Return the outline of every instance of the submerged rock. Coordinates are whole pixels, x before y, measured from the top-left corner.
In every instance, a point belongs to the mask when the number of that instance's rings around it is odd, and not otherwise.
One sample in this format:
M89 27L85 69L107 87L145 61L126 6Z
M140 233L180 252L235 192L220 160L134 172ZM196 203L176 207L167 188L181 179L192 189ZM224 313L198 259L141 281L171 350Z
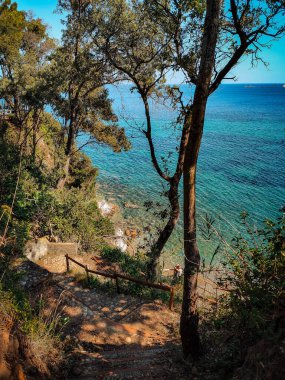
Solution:
M125 202L124 205L125 208L135 209L139 209L141 207L138 205L134 204Z
M133 239L136 238L138 234L136 229L132 229L128 228L125 230L125 234L128 238L129 237Z

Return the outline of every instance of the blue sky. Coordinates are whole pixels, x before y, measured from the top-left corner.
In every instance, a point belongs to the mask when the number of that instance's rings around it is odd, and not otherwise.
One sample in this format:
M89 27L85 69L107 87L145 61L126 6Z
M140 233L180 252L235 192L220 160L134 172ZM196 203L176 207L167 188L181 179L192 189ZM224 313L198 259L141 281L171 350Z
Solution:
M238 82L243 83L285 83L285 38L283 37L282 39L273 43L271 49L265 49L262 55L265 61L269 63L269 69L260 64L255 68L250 68L250 63L248 59L244 59L237 68L235 68L234 74L238 77ZM50 27L50 33L53 37L60 38L61 30L63 27L60 22L62 16L53 12L56 8L57 0L18 0L17 2L20 10L32 10L34 15L44 20ZM175 78L170 80L175 83Z

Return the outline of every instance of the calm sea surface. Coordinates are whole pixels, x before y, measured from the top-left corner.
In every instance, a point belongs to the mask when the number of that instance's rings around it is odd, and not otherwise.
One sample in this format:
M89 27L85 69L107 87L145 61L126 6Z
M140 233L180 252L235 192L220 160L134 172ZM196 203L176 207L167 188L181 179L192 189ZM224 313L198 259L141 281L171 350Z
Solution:
M285 203L285 89L282 84L247 85L241 84L222 85L210 99L208 105L203 139L198 166L197 187L199 224L203 223L206 213L216 220L214 225L229 240L240 231L239 218L241 211L245 210L249 212L253 221L258 225L264 218L274 218L281 214L279 210ZM155 218L143 208L143 202L152 200L166 202L160 195L163 189L162 184L151 163L146 139L139 130L144 125L144 110L138 95L130 92L130 85L122 85L117 88L110 88L110 96L114 101L113 106L132 143L132 148L129 152L118 154L114 153L107 147L98 145L85 147L85 151L91 158L95 166L99 168L99 180L101 191L107 200L115 201L122 206L123 217L135 220L137 224L145 226L154 222ZM168 108L152 102L152 111L154 140L159 159L172 151L169 163L170 170L175 160L178 131L174 129L172 123L175 119L175 113ZM182 244L182 228L180 223L168 247L168 253L181 254ZM200 233L200 245L206 256L210 254L210 245ZM124 202L139 205L138 209L123 208ZM192 97L191 88L184 87L185 97ZM84 135L80 140L85 141Z

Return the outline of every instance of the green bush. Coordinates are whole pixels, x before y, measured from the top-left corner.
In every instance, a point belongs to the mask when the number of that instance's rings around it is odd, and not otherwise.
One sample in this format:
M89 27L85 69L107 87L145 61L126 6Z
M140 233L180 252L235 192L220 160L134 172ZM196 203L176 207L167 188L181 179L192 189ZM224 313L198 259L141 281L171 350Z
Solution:
M97 250L105 245L103 236L108 235L113 233L113 225L109 219L102 217L98 208L96 198L92 192L81 189L71 188L73 189L65 189L61 191L54 191L49 194L48 207L45 211L39 209L37 215L39 219L44 214L43 226L47 229L52 229L53 234L57 236L62 240L69 240L79 242L82 250L87 251ZM47 230L42 230L40 234L47 234Z
M285 280L284 276L285 270L285 216L283 215L275 222L266 220L262 229L253 229L250 225L247 214L242 214L242 222L246 228L247 233L245 237L239 237L233 240L233 245L234 253L226 260L225 267L227 275L223 278L223 282L229 284L231 290L228 297L224 299L225 305L230 311L230 317L233 324L243 333L249 338L256 339L278 329L283 314L285 310Z
M118 264L122 272L133 277L142 279L146 280L145 276L147 268L147 260L146 255L141 253L133 257L117 248L106 247L102 251L101 255L105 260L109 262ZM166 302L169 300L169 293L161 290L151 288L129 281L120 279L120 288L122 292L133 295L138 297L142 297L151 299L155 299L159 298Z
M37 147L36 160L33 155L32 142L29 137L24 152L20 160L20 147L18 143L18 132L14 125L8 125L4 132L0 135L0 170L1 174L0 181L0 237L4 233L7 222L9 219L9 227L7 236L12 243L14 253L21 253L27 239L55 235L61 240L71 240L79 243L82 250L91 251L100 249L105 245L103 236L113 234L113 227L109 219L102 217L97 206L95 186L95 181L97 174L97 169L93 167L90 159L81 152L77 152L72 156L69 179L66 187L60 191L56 189L57 182L60 177L65 158L63 149L61 127L47 112L43 117L40 126L41 143ZM9 217L14 194L17 187L16 196L11 216ZM8 251L11 247L5 246L4 251ZM18 180L20 161L21 165L20 176Z
M40 374L44 374L49 378L50 370L54 371L63 359L62 349L63 347L60 338L60 330L65 321L60 315L56 314L51 318L48 318L43 315L41 306L39 304L37 308L31 306L27 296L17 285L17 275L6 266L5 272L2 272L5 266L1 262L0 267L1 272L0 291L1 306L0 315L2 322L8 320L13 322L13 329L11 332L8 327L5 331L17 337L20 345L19 352L21 356L25 359L28 351L30 357L29 368L35 370L41 378ZM13 367L14 363L12 362L13 358L7 357L9 366ZM9 347L0 347L5 350ZM5 328L5 324L0 327ZM29 364L24 361L24 365Z
M123 272L130 275L138 278L141 277L146 270L146 260L144 255L136 256L135 257L131 256L127 253L122 252L120 249L107 247L102 250L101 256L107 261L111 263L117 263L120 267Z

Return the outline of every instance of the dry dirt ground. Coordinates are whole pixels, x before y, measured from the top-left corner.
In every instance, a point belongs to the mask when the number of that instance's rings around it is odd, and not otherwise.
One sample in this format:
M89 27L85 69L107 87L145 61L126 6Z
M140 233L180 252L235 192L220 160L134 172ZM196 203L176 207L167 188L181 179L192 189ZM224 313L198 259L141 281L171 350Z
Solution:
M45 314L55 313L66 318L67 322L62 329L62 333L70 349L68 356L68 365L64 366L58 378L73 380L78 379L94 380L105 379L189 379L190 367L183 362L178 333L179 314L169 310L165 304L158 300L152 302L127 295L111 293L98 288L86 288L77 281L77 275L64 273L65 269L65 259L54 261L48 257L37 263L51 273L53 277L45 289ZM96 269L96 264L89 255L75 258L92 269Z

